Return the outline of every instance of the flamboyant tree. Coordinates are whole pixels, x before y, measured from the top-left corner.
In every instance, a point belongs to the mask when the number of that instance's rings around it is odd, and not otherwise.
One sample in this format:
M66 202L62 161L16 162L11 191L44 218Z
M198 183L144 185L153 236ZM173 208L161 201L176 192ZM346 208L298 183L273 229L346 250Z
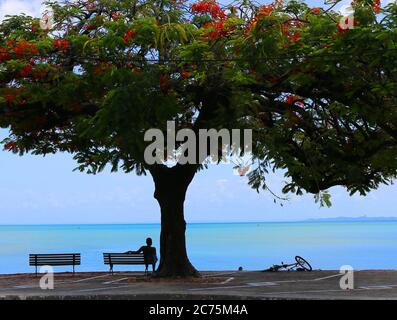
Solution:
M353 0L354 16L345 20L331 8L311 8L299 1L280 1L260 6L246 0L222 7L214 0L202 0L193 4L178 0L78 0L48 3L54 13L53 24L46 25L28 16L10 16L0 24L0 126L9 129L10 135L3 142L5 149L22 155L29 152L40 155L62 151L74 154L79 170L96 174L110 164L113 171L118 169L139 174L151 173L155 186L155 196L161 207L160 265L157 273L161 276L186 276L197 274L187 256L185 241L184 201L188 186L198 171L206 167L202 164L150 165L145 162L144 151L148 143L143 140L146 129L159 128L165 132L167 120L174 120L178 129L220 129L249 128L253 130L253 170L249 175L249 183L257 190L267 188L265 177L269 169L283 169L288 180L283 192L312 193L327 204L329 200L326 190L333 186L341 185L351 193L365 194L383 183L390 183L396 174L397 136L396 90L397 70L397 4L391 4L382 9L378 0Z

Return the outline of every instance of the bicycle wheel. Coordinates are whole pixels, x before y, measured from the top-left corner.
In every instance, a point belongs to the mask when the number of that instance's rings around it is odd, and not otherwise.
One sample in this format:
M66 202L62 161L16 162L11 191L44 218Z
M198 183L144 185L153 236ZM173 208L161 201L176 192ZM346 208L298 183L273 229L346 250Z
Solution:
M295 259L298 265L300 266L307 271L312 271L312 266L303 258L299 256L296 256Z

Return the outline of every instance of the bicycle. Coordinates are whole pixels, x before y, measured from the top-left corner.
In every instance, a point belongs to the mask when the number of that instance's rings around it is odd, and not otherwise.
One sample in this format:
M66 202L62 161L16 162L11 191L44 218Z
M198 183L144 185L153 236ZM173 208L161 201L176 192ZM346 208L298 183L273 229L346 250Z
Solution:
M295 259L296 263L284 264L282 261L280 265L274 265L268 269L263 271L277 272L278 271L312 271L312 266L303 258L299 256L296 256Z

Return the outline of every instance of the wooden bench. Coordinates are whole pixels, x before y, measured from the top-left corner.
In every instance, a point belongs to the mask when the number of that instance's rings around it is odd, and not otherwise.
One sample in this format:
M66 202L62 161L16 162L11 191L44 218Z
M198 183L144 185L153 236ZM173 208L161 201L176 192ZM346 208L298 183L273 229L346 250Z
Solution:
M81 257L80 253L74 253L70 254L29 254L29 266L35 266L36 270L36 276L38 272L37 267L39 266L73 266L73 275L75 272L75 266L81 264Z
M104 260L104 264L110 266L110 268L109 272L113 274L113 266L116 265L145 265L144 257L143 253L132 254L126 253L103 253Z

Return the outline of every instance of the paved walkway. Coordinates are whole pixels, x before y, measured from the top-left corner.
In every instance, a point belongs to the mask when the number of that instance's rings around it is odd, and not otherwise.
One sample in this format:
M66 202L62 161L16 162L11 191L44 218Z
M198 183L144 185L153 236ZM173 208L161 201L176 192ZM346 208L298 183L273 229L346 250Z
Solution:
M143 274L135 272L116 273L112 275L105 273L79 273L74 276L67 273L55 274L55 283L54 290L42 290L39 286L40 277L32 275L0 275L0 299L134 299L293 299L397 299L397 271L354 271L354 290L341 290L339 284L342 275L337 271L289 272L268 273L258 272L202 272L203 278L196 280L165 280L145 278Z

